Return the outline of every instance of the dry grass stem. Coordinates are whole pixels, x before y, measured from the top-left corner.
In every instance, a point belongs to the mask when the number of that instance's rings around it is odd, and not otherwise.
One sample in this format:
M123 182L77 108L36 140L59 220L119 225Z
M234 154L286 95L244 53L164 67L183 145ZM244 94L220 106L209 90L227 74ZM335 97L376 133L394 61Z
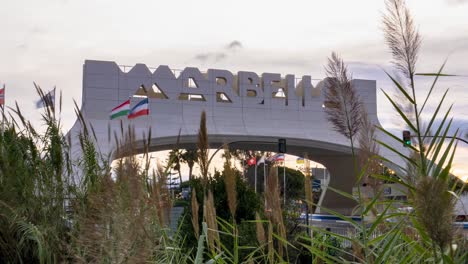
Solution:
M367 112L363 108L362 122L362 126L360 130L358 139L359 145L358 158L360 167L364 168L367 166L362 182L367 183L372 189L375 196L379 192L382 186L382 181L371 176L374 174L377 174L381 172L382 168L379 161L377 157L379 154L379 146L375 140L375 126L369 119Z
M267 202L266 215L272 223L276 227L276 231L277 235L286 240L286 231L283 219L281 204L280 190L279 190L277 170L274 166L270 171L267 186L266 198ZM283 257L283 253L285 246L282 241L278 240L278 254Z
M172 199L167 182L168 178L164 168L161 164L158 163L157 168L157 184L160 196L159 201L161 213L160 212L162 219L161 217L162 224L167 226L170 224L171 220L172 203Z
M304 165L305 173L304 186L306 202L308 207L308 212L306 213L313 212L313 195L311 187L312 185L312 178L310 165L310 161L307 154L305 154L304 157Z
M151 257L157 237L150 233L149 229L152 224L150 219L156 216L159 209L154 204L158 200L157 191L154 186L150 196L146 195L145 183L137 162L133 156L119 161L116 171L116 181L112 180L109 175L100 175L99 188L90 189L85 204L76 204L77 220L81 223L78 233L74 239L74 256L78 262L86 260L86 262L100 262L104 260L111 262L120 262L127 261L136 263L145 262ZM138 244L138 250L134 249Z
M157 175L156 171L153 170L152 176L150 196L152 204L156 209L156 215L159 225L163 226L164 222L164 218L163 213L164 212L163 208L163 204L161 200L160 189L157 179Z
M386 0L386 13L383 18L384 33L386 42L392 54L393 58L392 62L398 70L406 79L405 81L399 80L398 75L396 78L406 92L410 95L409 88L413 88L413 97L415 96L414 89L414 84L413 77L415 73L418 54L421 44L421 36L416 28L412 17L403 0ZM411 122L416 123L415 107L411 103L400 90L396 89L395 98L395 102L400 110L406 115ZM401 125L401 120L395 121L396 125Z
M258 212L257 211L255 215L256 221L256 234L257 240L260 246L261 246L265 245L266 241L265 232L262 221Z
M214 203L214 199L213 194L211 190L210 191L209 189L208 194L205 198L204 209L204 215L205 221L207 224L208 230L207 234L208 244L209 247L212 252L216 251L216 246L214 245L219 243L219 237L217 221L216 216L216 211Z
M235 216L237 208L237 199L236 180L236 176L234 171L232 167L231 166L231 160L230 162L231 156L229 151L226 147L224 151L225 153L224 173L225 177L224 181L225 183L225 187L227 195L228 205L234 222L235 220Z
M273 236L273 226L271 221L268 221L268 259L270 264L275 263L275 257L274 259L275 254Z
M195 237L198 239L200 234L199 221L199 216L198 214L199 210L199 206L196 195L196 190L194 187L192 190L191 199L192 221L192 225L195 233Z
M449 246L454 237L454 230L452 224L454 220L454 216L455 198L449 192L447 182L441 179L432 177L420 177L420 178L416 186L416 190L413 197L413 202L415 206L416 215L419 221L423 226L433 241L439 246L441 250L445 250L447 246Z
M208 135L206 125L206 114L204 110L201 115L200 125L198 133L198 140L197 144L198 148L197 159L198 157L198 163L200 167L200 171L202 176L203 184L204 188L206 189L208 182L208 172L209 166L208 162L209 160L209 156L208 158L209 152Z
M336 53L332 53L332 57L328 59L328 63L326 67L327 79L327 87L325 91L325 110L328 120L333 126L336 131L351 140L361 127L362 119L362 104L351 82L351 78L343 61Z
M390 49L394 59L393 62L397 69L403 73L406 78L411 79L415 72L415 68L421 43L421 37L415 26L411 15L403 0L386 0L386 13L383 18L385 38L387 45Z

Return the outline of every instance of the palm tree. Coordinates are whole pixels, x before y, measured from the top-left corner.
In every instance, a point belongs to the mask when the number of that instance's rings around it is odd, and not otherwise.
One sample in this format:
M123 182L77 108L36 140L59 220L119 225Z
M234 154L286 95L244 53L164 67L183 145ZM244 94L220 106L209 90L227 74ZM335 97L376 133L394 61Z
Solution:
M197 150L193 149L187 149L181 156L181 161L185 163L189 166L189 180L192 180L192 173L194 165L197 160Z
M180 165L182 158L182 151L179 149L174 149L170 151L169 156L169 164L172 168L173 169L177 171L179 176L179 187L181 188L182 181L181 172L181 163Z

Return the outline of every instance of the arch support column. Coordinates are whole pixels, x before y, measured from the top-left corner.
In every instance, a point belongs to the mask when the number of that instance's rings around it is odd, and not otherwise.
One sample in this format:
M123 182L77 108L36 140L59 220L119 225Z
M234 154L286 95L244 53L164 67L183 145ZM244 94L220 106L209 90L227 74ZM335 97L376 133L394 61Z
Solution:
M352 156L332 156L324 157L318 160L321 163L327 168L330 176L329 186L340 191L352 194L352 189L356 182L356 176L354 172ZM342 214L349 215L352 213L353 208L357 205L355 201L348 198L329 189L328 189L323 200L322 207L336 211ZM326 214L325 210L321 210L321 212Z

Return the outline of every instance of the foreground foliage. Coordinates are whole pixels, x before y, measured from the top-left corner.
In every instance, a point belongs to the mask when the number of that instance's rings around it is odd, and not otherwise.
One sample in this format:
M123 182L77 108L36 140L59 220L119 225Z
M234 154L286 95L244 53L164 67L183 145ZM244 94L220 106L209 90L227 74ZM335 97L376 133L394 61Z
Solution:
M167 163L150 170L150 156L146 150L142 163L133 156L116 160L112 168L107 157L96 149L93 129L86 126L79 112L78 117L84 128L79 137L80 157L72 160L70 140L63 136L54 106L48 105L43 115L44 132L37 132L16 106L5 119L0 135L0 259L2 263L53 263L70 262L89 263L279 263L283 262L314 263L466 263L468 259L468 243L461 233L452 226L455 202L462 189L450 173L457 144L451 132L450 106L444 113L442 109L448 91L440 98L434 111L430 112L426 108L439 78L448 75L443 73L444 65L435 73L423 74L435 79L423 98L416 86L416 62L421 39L409 12L401 0L388 1L384 24L386 40L394 57L394 63L404 79L388 74L396 89L399 100L383 91L385 95L414 137L414 143L402 152L392 146L403 144L401 139L383 128L372 125L354 90L345 63L337 54L333 54L328 65L326 112L335 129L348 139L353 150L354 169L358 191L356 196L329 188L356 202L355 214L361 217L361 221L324 208L320 209L342 219L350 227L344 232L296 223L298 209L285 210L276 168L271 168L264 192L259 196L242 180L231 164L230 150L226 149L224 171L209 175L209 139L204 112L200 122L198 149L184 152L174 149ZM178 169L185 161L192 169L196 161L201 169L201 176L190 181L191 199L177 231L170 231L172 200L167 184L168 169ZM383 198L382 182L396 182L407 189L408 202L397 202ZM306 186L304 191L290 192L291 198L304 199L309 208L316 206L309 188L313 175L306 174L304 179L289 182L290 186ZM124 140L116 143L124 153L134 154L132 129L130 127ZM396 154L403 161L396 165L379 155L379 146ZM381 163L398 170L398 177L381 173ZM390 144L375 135L376 129L396 143ZM364 182L371 187L373 195L369 197L361 187ZM298 173L288 171L295 178L303 176ZM402 206L413 209L408 211L397 210ZM147 145L152 137L149 130Z

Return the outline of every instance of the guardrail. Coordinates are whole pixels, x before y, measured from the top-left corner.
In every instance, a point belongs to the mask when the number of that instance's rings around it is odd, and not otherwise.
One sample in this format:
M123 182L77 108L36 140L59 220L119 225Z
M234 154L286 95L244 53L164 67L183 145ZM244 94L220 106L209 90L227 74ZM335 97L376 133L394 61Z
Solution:
M325 230L327 229L331 232L345 237L352 238L360 235L356 229L351 224L339 217L331 215L309 214L309 225L318 228ZM454 222L453 225L454 228L460 230L465 238L468 239L468 222ZM346 248L352 246L350 240L344 240L341 245ZM377 230L370 234L370 238L375 238L381 234L381 232ZM357 222L361 222L361 218L354 216L347 216ZM306 216L304 212L299 218L305 222L306 220Z

